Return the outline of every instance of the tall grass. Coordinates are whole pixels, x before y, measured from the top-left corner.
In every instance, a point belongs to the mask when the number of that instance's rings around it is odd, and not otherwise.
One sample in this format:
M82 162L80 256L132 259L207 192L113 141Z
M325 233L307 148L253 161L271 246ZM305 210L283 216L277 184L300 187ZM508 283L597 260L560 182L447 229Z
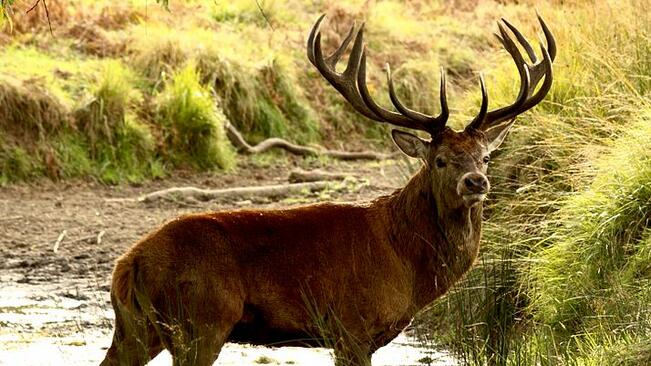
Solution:
M546 4L539 9L556 35L560 54L555 63L555 84L547 99L534 110L521 117L490 171L495 192L487 209L488 221L485 226L482 260L459 286L423 317L430 327L470 364L535 364L541 362L553 364L599 364L597 360L612 360L615 346L644 354L643 339L648 339L648 319L641 314L648 313L647 281L628 273L640 273L627 267L638 266L646 224L644 188L650 178L642 167L646 159L640 150L648 148L648 139L631 137L646 135L648 121L651 41L648 36L651 26L647 3L632 0L623 2L601 2L589 5L578 3L559 9ZM513 65L498 58L499 65L487 76L491 106L509 104L515 96L516 75ZM524 29L535 29L536 23L517 17L513 21ZM466 103L477 106L477 96L470 94ZM611 19L605 23L598 19Z

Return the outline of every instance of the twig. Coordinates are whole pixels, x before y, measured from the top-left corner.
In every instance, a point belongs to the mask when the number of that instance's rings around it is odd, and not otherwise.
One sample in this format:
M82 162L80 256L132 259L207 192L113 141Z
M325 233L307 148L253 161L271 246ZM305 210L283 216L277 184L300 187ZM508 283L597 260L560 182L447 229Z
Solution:
M56 241L53 248L53 252L56 253L57 253L60 245L65 237L67 233L67 230L63 230Z
M54 36L50 18L49 10L47 4L46 0L37 0L30 9L27 10L26 13L27 14L34 10L41 2L42 1L46 14L46 17L48 22L49 30L51 35Z
M37 0L33 5L33 6L29 8L26 12L26 14L30 13L32 11L37 7L41 0Z
M69 243L72 244L83 242L88 242L94 239L97 245L101 244L103 236L104 236L106 232L105 231L101 231L96 235L92 235L81 237Z
M291 183L313 182L320 181L341 181L346 179L349 175L342 173L336 173L328 172L318 169L307 171L300 169L296 169L291 172L287 180Z

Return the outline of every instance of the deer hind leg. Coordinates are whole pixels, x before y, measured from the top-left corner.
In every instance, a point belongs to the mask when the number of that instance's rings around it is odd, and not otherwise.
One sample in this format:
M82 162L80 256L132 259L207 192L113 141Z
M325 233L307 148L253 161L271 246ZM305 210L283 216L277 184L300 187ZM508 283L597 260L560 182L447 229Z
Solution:
M160 353L164 347L158 334L152 323L145 316L133 314L119 305L116 301L112 299L115 312L115 328L112 343L101 365L101 366L118 365L128 365L139 366L144 365L150 360Z
M222 286L215 285L209 286L204 285L198 286L184 286L178 294L178 306L175 306L174 315L166 318L172 320L165 326L168 330L165 343L170 345L169 350L172 355L175 366L210 366L215 362L222 348L235 325L239 322L243 314L243 298L237 291L224 291ZM206 291L212 292L213 297L207 296ZM214 292L223 294L215 296Z

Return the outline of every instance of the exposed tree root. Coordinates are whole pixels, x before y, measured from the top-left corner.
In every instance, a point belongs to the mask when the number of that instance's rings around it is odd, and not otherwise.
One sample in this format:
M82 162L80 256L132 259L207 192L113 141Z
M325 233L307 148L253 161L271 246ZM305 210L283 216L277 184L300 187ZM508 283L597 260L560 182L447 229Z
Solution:
M394 156L394 154L386 154L367 151L361 152L352 152L332 150L310 147L294 144L283 139L279 138L271 138L264 140L256 145L252 146L246 142L240 132L230 123L227 120L224 125L229 139L233 145L237 148L239 152L246 154L255 154L264 152L273 148L279 148L295 155L304 156L325 156L341 160L383 160Z

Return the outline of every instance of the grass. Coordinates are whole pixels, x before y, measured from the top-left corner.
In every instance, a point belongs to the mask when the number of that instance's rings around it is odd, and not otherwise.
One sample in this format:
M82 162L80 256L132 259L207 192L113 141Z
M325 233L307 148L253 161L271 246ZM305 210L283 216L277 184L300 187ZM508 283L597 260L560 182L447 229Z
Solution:
M532 305L536 311L536 319L547 324L561 336L583 333L596 337L599 332L630 332L639 327L648 332L650 316L647 304L651 301L651 273L649 269L650 250L648 233L651 193L649 185L651 181L650 156L648 152L651 142L648 134L651 110L647 110L623 137L619 138L612 148L612 153L599 162L599 172L588 190L572 197L557 214L562 224L552 237L553 245L543 250L536 256L539 261L532 269Z
M396 1L384 2L369 7L358 0L322 7L300 1L265 1L259 5L245 0L224 3L172 2L168 12L159 6L128 0L119 2L76 0L66 5L52 4L51 14L55 37L51 36L40 7L27 15L19 10L28 5L20 0L12 5L13 27L6 21L2 41L6 45L0 53L0 66L7 75L28 87L27 93L35 101L41 92L53 99L47 103L58 107L47 110L58 115L38 119L60 127L39 133L48 140L47 147L33 155L31 164L22 164L29 173L14 174L6 169L5 182L37 179L44 175L55 179L81 176L112 183L156 178L176 168L210 169L234 165L234 157L225 152L211 151L203 161L195 151L184 151L179 129L180 124L159 119L186 113L162 108L162 95L168 94L174 78L190 65L195 65L201 89L214 93L216 120L227 118L253 143L272 136L282 137L304 144L318 143L337 149L367 149L368 143L380 148L388 146L387 126L370 122L359 116L307 63L304 53L304 37L317 13L327 9L336 18L323 28L326 49L332 49L337 38L336 16L347 22L364 16L369 19L368 45L374 54L369 58L371 91L384 105L388 105L388 96L380 65L390 59L399 76L398 93L413 107L434 113L438 107L434 97L438 90L438 75L428 71L446 63L455 77L465 77L476 65L471 46L480 44L481 26L466 27L442 5L408 6ZM33 139L28 142L11 138L12 145L3 149L13 153L15 145L30 146L27 150L35 150ZM21 125L16 119L24 119L19 109L8 105L3 109L20 115L8 121L14 129ZM202 145L205 152L223 143ZM428 44L434 38L438 40L434 51ZM402 14L398 20L389 16L396 12ZM166 146L172 140L175 147Z
M551 24L561 49L555 64L555 84L548 98L533 111L522 116L490 169L492 185L496 188L487 210L482 259L455 291L423 315L423 327L439 336L469 364L527 365L532 364L611 364L607 360L637 360L649 351L643 345L648 336L648 281L640 276L639 265L648 259L643 239L646 231L645 188L649 178L645 172L647 140L645 136L649 104L649 16L632 16L644 5L636 1L620 2L603 2L595 6L572 5L560 12L544 5L539 10ZM504 105L513 99L516 74L512 63L502 61L486 76L491 105ZM480 101L474 92L464 98L465 110L472 111ZM524 29L533 29L536 23L519 20L517 13L513 21ZM611 17L612 21L605 25L595 19Z
M165 152L166 159L177 165L188 162L197 168L206 169L217 167L224 169L232 167L234 160L234 152L226 138L223 126L225 118L218 110L209 90L200 84L199 76L194 66L190 64L173 75L157 98L158 120L162 125L164 133L164 142L167 147Z

